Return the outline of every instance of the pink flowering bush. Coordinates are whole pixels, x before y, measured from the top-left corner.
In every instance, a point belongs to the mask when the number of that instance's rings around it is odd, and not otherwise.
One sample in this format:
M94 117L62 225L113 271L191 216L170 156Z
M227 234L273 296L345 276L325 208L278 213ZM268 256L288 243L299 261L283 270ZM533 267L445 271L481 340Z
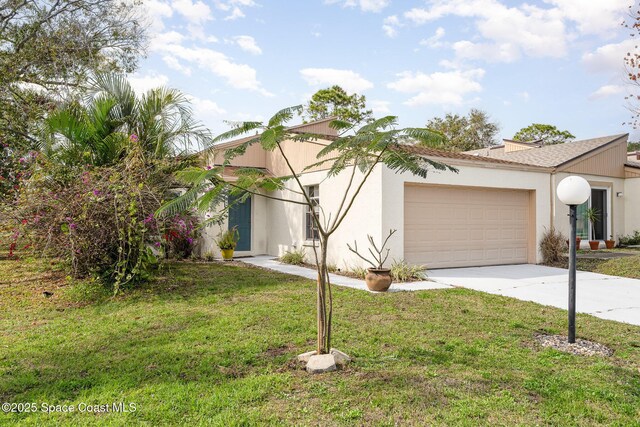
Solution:
M168 254L170 254L178 258L187 258L191 256L200 233L198 228L199 222L197 217L188 213L176 215L165 221L166 226L162 237L166 243L169 250Z
M40 256L52 256L66 261L71 276L78 277L96 275L112 286L115 293L125 287L131 287L148 278L150 271L157 263L152 247L161 240L160 230L165 228L164 223L158 224L152 216L160 205L169 185L171 168L166 168L157 160L153 166L133 157L123 164L111 167L84 167L80 169L67 169L42 162L38 170L20 190L19 195L10 212L12 229L2 241L12 248L23 248L27 245Z

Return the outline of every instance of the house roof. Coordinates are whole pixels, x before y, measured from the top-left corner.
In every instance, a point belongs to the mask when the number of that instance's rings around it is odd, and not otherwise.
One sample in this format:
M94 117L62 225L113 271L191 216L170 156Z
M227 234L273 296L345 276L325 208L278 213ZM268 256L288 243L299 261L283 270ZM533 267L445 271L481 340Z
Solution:
M617 142L629 135L627 134L619 134L617 135L607 136L552 145L546 145L518 151L505 152L504 146L499 146L464 152L467 154L483 156L510 161L523 164L545 167L556 167L582 156L609 144Z
M222 175L227 176L233 177L237 177L238 176L237 171L243 169L247 169L249 168L259 170L263 172L267 177L273 177L273 175L269 170L265 168L253 167L229 166L224 166L222 170Z
M440 150L426 147L411 145L403 145L401 149L427 157L432 157L452 159L465 160L477 162L481 162L498 164L521 165L527 165L520 162L494 157L489 157L478 154L470 154L470 152L465 153Z
M293 126L287 128L289 132L300 134L308 132L323 136L328 140L333 140L336 136L336 131L328 126L330 122L336 119L336 117L330 117L318 120ZM256 137L260 132L252 135L214 144L213 147L218 148L227 148L239 145Z
M627 160L625 164L625 166L630 166L628 167L636 168L640 169L640 162L633 161Z

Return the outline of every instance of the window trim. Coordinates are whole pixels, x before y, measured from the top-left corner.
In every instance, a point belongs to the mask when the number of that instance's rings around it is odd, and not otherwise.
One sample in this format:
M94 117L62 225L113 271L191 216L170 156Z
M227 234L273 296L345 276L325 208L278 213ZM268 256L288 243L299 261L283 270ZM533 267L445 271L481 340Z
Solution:
M304 231L303 229L305 245L313 245L313 242L318 242L319 238L319 234L316 227L313 224L310 228L309 221L312 221L310 210L310 206L306 205L304 211ZM315 202L315 208L316 216L320 217L319 216L320 212L319 205L320 207L320 188L319 184L314 184L305 186L305 191L311 202ZM314 240L314 236L309 232L313 230L317 232Z

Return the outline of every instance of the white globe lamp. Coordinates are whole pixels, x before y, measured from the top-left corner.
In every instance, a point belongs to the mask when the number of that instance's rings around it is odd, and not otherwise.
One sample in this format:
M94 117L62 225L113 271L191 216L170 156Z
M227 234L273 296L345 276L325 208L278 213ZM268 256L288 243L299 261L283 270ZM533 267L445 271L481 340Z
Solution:
M571 231L569 242L569 279L568 284L569 290L568 313L568 343L575 343L575 322L576 300L576 228L577 206L586 202L591 194L591 188L588 182L584 178L577 176L570 176L565 178L558 184L556 193L559 199L565 204L569 206L569 212Z
M579 176L570 176L563 179L557 186L557 195L560 200L563 203L570 206L573 205L580 205L587 201L591 193L591 188L588 182L583 178Z

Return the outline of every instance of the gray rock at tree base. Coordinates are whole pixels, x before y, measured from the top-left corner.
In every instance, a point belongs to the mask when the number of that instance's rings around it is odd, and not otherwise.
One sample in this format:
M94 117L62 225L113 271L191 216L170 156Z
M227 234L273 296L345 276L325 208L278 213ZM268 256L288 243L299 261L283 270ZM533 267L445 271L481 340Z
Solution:
M339 365L345 365L351 361L351 358L346 354L336 349L332 348L331 347L330 354L334 356L335 363Z
M337 370L335 359L332 354L323 354L321 355L314 355L310 357L307 363L306 368L307 372L314 374L323 373Z
M311 357L317 354L317 351L313 350L315 351L311 351L303 353L297 356L297 360L300 362L307 363Z

